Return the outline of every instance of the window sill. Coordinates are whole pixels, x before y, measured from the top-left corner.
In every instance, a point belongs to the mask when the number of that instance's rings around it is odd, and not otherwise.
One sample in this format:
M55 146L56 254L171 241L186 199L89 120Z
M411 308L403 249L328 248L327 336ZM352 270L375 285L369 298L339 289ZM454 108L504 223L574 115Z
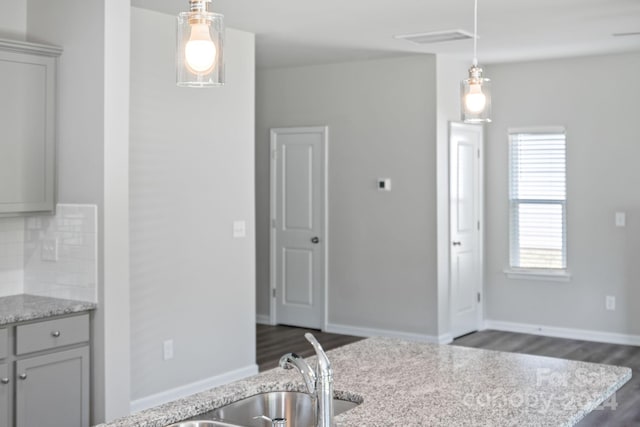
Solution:
M512 268L504 270L504 272L509 279L516 279L535 280L546 281L569 282L571 279L571 275L568 270L554 270L532 269L525 269Z

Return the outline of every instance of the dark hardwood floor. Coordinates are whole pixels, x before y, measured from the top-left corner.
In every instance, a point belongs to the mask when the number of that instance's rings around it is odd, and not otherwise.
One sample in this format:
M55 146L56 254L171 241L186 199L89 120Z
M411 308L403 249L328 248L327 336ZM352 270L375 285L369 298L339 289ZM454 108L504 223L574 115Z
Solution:
M632 379L615 394L615 398L609 401L602 409L593 411L577 424L578 427L625 427L640 426L640 347L582 341L496 331L490 330L485 330L468 335L455 340L453 345L544 356L590 362L623 366L632 368Z
M284 354L290 352L294 352L303 357L313 356L315 353L312 346L304 337L305 332L311 332L320 343L325 351L344 345L361 340L363 338L352 336L321 332L317 330L279 325L273 326L258 324L256 342L257 363L261 372L278 366L279 359Z
M546 337L534 335L485 330L456 339L452 344L462 346L509 352L521 353L630 367L633 371L633 378L615 394L615 399L608 402L602 409L593 411L579 423L577 427L640 427L640 347L609 344L556 338ZM258 324L257 329L257 362L261 371L278 366L279 359L285 352L295 352L304 357L314 355L313 349L303 336L305 332L312 332L326 351L347 344L363 339L358 337L326 333L320 331L287 326L270 326Z

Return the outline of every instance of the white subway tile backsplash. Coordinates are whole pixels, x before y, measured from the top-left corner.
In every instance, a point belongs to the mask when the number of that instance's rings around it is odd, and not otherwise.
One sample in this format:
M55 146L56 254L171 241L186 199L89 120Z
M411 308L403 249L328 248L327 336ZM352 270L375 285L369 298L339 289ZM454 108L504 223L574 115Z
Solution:
M4 296L25 293L86 301L97 302L97 209L96 205L58 204L55 216L47 215L10 218L0 218L0 296ZM49 252L43 253L43 243L57 241L57 260L52 260Z
M21 216L14 218L0 218L0 296L5 296L18 294L23 292L24 261L25 221Z
M25 229L25 245L24 292L38 295L97 302L97 207L93 205L74 205L58 204L55 217L38 217L32 221L28 220ZM43 260L42 245L45 240L57 240L57 261Z

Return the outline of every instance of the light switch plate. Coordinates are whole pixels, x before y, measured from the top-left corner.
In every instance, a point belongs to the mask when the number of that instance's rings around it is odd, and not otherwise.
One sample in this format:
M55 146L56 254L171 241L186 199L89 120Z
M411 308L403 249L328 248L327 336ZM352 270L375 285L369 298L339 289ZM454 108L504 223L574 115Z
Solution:
M615 217L615 225L618 227L625 227L626 225L626 213L624 212L616 212Z
M246 237L246 222L242 220L238 220L233 222L233 237L236 238L242 238Z

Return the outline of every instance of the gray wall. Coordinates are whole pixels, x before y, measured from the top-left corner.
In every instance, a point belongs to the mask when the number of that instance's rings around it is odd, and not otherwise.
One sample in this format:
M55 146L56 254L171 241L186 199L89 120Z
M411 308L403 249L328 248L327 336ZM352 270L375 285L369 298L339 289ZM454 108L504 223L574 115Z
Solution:
M133 7L132 14L131 114L131 148L130 171L131 195L131 311L132 400L136 401L158 393L170 393L164 398L174 398L180 395L178 388L200 381L204 383L229 372L244 369L255 373L255 293L254 170L254 38L252 34L227 29L226 40L227 83L224 87L211 89L178 88L175 84L174 51L176 17ZM243 239L232 238L233 220L246 220L247 236ZM163 362L162 342L170 339L174 341L174 359Z
M637 74L640 69L640 53L488 66L485 74L493 80L493 123L488 126L486 165L486 318L493 320L628 334L640 334L640 314L636 306L640 298L640 194L637 186L640 181L640 129L638 122L640 87ZM502 270L508 266L508 153L507 128L511 127L561 125L566 126L568 149L568 267L573 277L569 283L517 280L507 279ZM614 214L617 210L627 212L627 228L614 227ZM617 311L605 311L605 295L617 297Z
M256 103L257 298L258 315L269 316L269 128L275 127L329 125L329 277L328 324L432 336L437 333L436 268L436 63L434 55L419 56L296 68L257 70ZM392 192L380 192L375 189L378 177L392 178Z
M112 341L108 351L105 336L107 325L107 307L105 301L105 277L104 248L106 230L104 225L105 211L104 197L105 113L105 3L100 1L86 3L80 0L62 0L54 2L46 0L28 0L27 5L28 34L30 39L61 46L65 49L59 60L57 96L58 103L57 114L57 189L58 201L64 203L89 203L98 205L99 306L93 316L92 329L93 346L92 351L92 422L98 422L108 417L106 407L126 400L128 393L129 374L123 370L129 365L120 363L118 372L106 373L110 357L121 354L127 355L128 329L119 329L119 337L125 341L126 348L121 349L122 341ZM108 394L106 383L108 379L120 384L112 395ZM121 311L119 318L126 321L128 317L128 307L125 302L117 308ZM122 410L113 410L112 416L122 415ZM121 27L121 33L128 34L127 27ZM129 57L126 50L122 53Z
M0 4L0 38L23 40L25 38L27 27L27 2L24 0L3 0Z

